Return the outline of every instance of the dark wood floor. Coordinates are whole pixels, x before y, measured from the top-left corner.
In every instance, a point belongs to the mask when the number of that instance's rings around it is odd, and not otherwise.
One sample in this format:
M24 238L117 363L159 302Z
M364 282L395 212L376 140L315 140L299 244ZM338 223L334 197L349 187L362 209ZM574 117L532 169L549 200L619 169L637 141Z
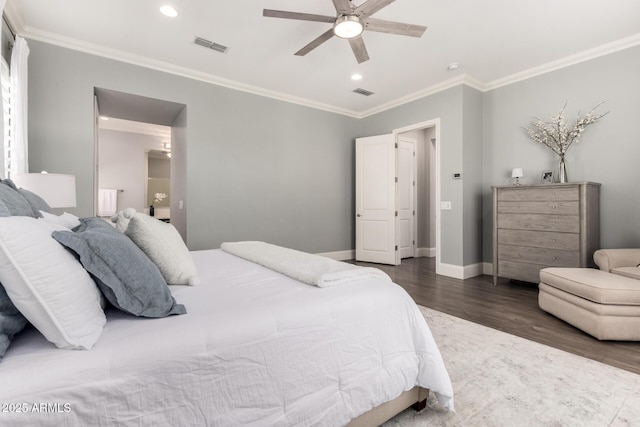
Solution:
M461 318L569 352L640 374L640 342L628 342L600 341L572 326L541 310L537 303L538 290L535 284L512 281L500 278L498 284L494 287L492 277L485 275L465 280L455 279L435 274L435 258L410 258L402 261L402 266L389 266L356 262L359 265L375 266L389 274L393 281L403 287L418 304Z

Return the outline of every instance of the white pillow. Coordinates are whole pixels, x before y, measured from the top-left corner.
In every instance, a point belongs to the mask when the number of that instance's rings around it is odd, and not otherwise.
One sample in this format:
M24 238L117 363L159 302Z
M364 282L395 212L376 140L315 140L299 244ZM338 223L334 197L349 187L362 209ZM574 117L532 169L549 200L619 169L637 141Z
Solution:
M106 322L106 318L100 306L100 292L91 278L73 254L51 237L53 230L66 230L64 227L29 217L14 216L0 218L0 280L11 300L21 313L51 342L60 348L71 349L91 349L99 338Z
M128 226L130 220L136 213L135 208L127 208L115 214L111 217L111 221L115 224L116 229L124 233Z
M80 221L78 217L72 214L65 212L59 216L54 214L49 213L41 210L39 211L42 216L42 220L53 224L62 226L68 229L72 229L80 225Z
M135 213L130 220L125 233L157 266L168 285L195 285L199 283L196 269L192 258L180 235L173 225L164 222L142 213Z

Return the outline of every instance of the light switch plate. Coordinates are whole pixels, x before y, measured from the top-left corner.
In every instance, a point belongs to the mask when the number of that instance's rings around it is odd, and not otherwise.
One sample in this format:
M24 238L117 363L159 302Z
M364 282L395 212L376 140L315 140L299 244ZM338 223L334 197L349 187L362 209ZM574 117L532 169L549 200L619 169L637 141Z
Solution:
M449 201L441 201L441 210L451 210L451 202Z

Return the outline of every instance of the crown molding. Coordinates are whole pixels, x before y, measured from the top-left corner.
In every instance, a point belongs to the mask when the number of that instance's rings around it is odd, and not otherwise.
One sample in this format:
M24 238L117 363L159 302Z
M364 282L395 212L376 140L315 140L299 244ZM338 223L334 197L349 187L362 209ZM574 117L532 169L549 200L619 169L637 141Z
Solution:
M25 26L23 16L16 7L13 0L7 1L3 10L4 15L5 15L9 25L14 32L19 35L23 36Z
M165 139L171 141L171 127L169 126L159 125L109 117L105 120L99 120L99 129L104 130L109 130L123 132L143 134Z
M26 25L15 0L8 0L5 6L4 13L15 32L23 37L98 56L143 67L232 89L324 111L361 119L448 89L463 84L473 88L481 92L485 92L599 57L629 48L640 45L640 33L612 42L554 61L486 83L468 74L462 74L456 77L378 106L365 111L356 111L310 100L250 85L169 63L94 44L32 28Z
M341 108L328 104L318 102L238 82L188 68L115 49L112 49L71 38L64 37L57 34L31 28L27 26L22 29L19 34L23 37L98 56L171 74L196 80L253 94L325 111L358 118L359 112Z
M479 80L468 74L461 74L461 75L413 93L373 108L364 112L357 117L360 118L364 118L399 106L425 97L451 88L463 84L484 92L484 84Z
M489 82L485 86L485 91L489 91L521 81L564 68L606 55L640 45L640 33L634 35L595 47L548 63Z

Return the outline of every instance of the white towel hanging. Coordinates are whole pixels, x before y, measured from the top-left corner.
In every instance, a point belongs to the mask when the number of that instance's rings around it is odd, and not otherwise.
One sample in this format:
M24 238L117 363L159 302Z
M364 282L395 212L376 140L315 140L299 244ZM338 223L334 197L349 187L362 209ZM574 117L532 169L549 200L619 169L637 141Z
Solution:
M118 189L106 189L100 188L98 196L98 216L102 217L106 216L110 217L117 212L117 197Z

